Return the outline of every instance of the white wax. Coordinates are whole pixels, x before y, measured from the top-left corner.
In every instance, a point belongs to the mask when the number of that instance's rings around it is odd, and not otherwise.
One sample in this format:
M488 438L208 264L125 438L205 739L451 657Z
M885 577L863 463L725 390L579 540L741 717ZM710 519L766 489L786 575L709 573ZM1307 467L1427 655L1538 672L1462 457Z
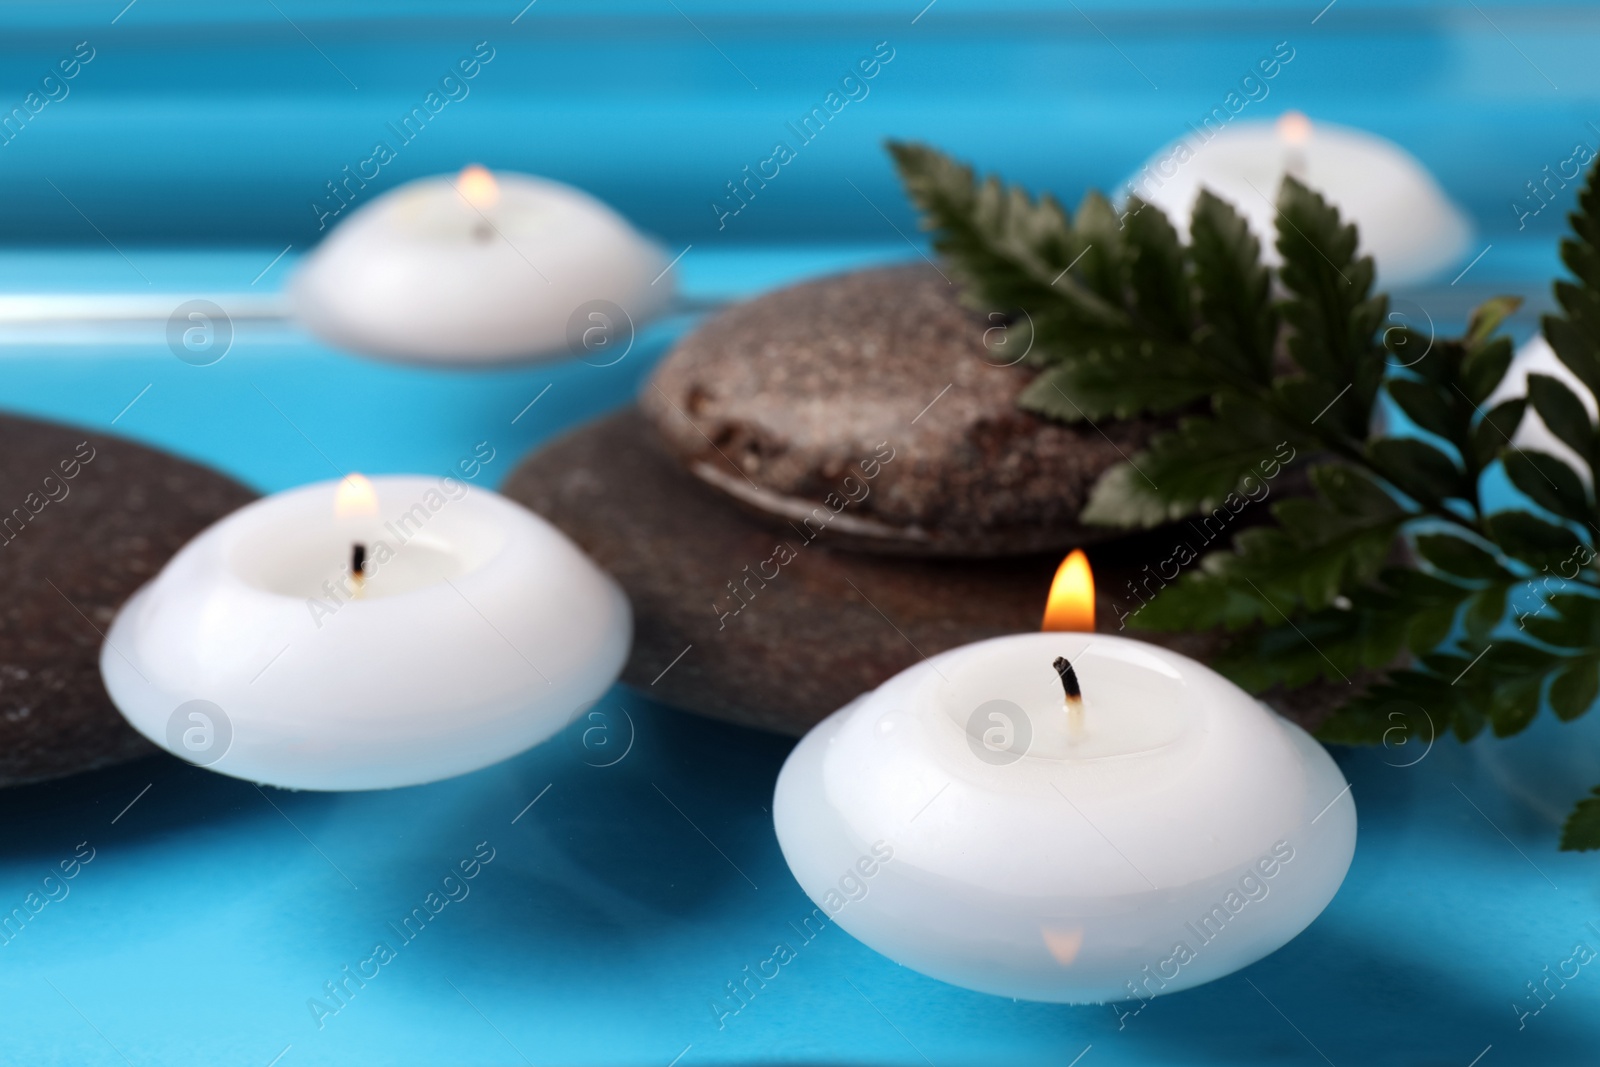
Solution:
M449 479L389 475L372 479L377 506L367 515L335 517L336 481L307 486L257 501L204 530L122 608L100 654L103 678L115 704L140 733L178 755L236 777L292 788L346 790L405 786L465 773L519 753L563 728L582 706L603 694L620 673L631 641L631 610L620 588L549 523L502 496ZM352 541L366 545L368 575L357 590L351 572ZM206 700L221 712L200 709L207 722L178 709Z
M1277 196L1284 176L1288 172L1338 206L1345 221L1358 225L1361 251L1374 257L1380 283L1403 286L1426 281L1460 262L1469 249L1473 229L1467 217L1448 197L1421 163L1394 143L1365 131L1317 122L1291 112L1276 122L1237 121L1209 133L1209 141L1196 132L1162 149L1130 178L1125 189L1165 212L1183 233L1201 187L1228 201L1243 215L1262 244L1266 262L1281 263L1276 250Z
M296 316L308 329L337 347L400 360L432 363L492 363L534 358L583 357L609 363L631 343L634 330L669 304L674 283L666 255L605 204L570 186L526 175L499 172L485 182L481 169L477 182L466 175L416 180L381 195L335 227L304 261L289 286Z
M1357 819L1344 777L1320 745L1202 664L1142 642L1094 634L1044 633L1004 637L957 648L909 669L832 715L802 739L779 774L773 812L780 846L798 882L824 913L868 946L923 974L980 991L1030 1000L1082 1003L1130 999L1179 990L1225 975L1277 949L1310 923L1333 897L1352 859ZM1080 677L1085 701L1081 735L1072 737L1053 658L1068 656Z

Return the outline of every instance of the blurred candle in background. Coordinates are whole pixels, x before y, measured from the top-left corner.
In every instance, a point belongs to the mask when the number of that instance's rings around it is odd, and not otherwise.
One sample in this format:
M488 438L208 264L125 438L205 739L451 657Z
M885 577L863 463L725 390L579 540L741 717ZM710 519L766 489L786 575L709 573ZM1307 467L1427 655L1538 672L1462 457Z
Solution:
M397 360L446 364L489 363L590 354L630 337L639 324L663 311L672 299L673 279L666 255L605 204L570 186L522 174L494 173L474 164L457 175L418 180L389 191L341 222L308 256L289 285L295 316L311 331L334 346Z
M1207 127L1161 149L1126 182L1125 191L1164 211L1183 232L1202 187L1229 202L1245 217L1263 246L1267 261L1276 265L1276 200L1284 176L1291 175L1336 205L1346 221L1358 225L1361 251L1375 258L1379 284L1400 285L1423 283L1460 262L1468 250L1473 228L1422 164L1395 143L1363 130L1312 121L1300 112L1290 110L1274 121L1237 121L1214 131Z

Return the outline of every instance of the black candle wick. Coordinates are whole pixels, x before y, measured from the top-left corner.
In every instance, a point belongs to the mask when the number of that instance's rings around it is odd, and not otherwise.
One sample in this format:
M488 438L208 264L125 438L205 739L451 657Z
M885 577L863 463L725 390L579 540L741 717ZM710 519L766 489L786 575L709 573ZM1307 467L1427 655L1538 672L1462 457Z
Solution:
M1069 660L1064 657L1057 657L1054 661L1053 665L1059 676L1067 701L1081 701L1081 690L1078 677L1073 666Z
M352 545L351 559L352 559L351 567L353 575L358 578L364 577L366 557L366 546L358 542Z

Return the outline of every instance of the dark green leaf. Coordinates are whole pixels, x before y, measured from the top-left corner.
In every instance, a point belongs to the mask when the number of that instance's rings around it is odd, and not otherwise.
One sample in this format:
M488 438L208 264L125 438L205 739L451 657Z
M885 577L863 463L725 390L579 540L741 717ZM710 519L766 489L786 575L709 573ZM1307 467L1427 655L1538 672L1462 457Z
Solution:
M1449 679L1413 670L1393 671L1388 678L1347 702L1318 729L1317 736L1328 743L1394 745L1396 726L1409 744L1413 738L1425 744L1449 727L1465 711L1464 692L1449 684Z
M1106 197L1092 189L1086 193L1075 214L1076 229L1084 244L1083 258L1078 262L1077 271L1093 291L1109 301L1114 301L1125 292L1127 283L1127 257L1125 253L1125 223Z
M1557 654L1525 642L1503 639L1494 643L1492 650L1479 661L1481 668L1500 680L1519 679L1534 674L1544 674L1564 660Z
M1244 632L1211 661L1213 666L1248 690L1259 691L1276 684L1292 688L1320 679L1346 685L1361 668L1392 664L1402 647L1405 618L1390 612L1345 611L1326 609L1301 618L1293 625L1281 624Z
M1061 274L1086 247L1058 203L1047 195L1035 201L1018 188L1006 189L994 178L978 183L973 170L924 145L890 142L889 147L909 196L922 212L924 228L934 232L934 247L945 256L969 303L983 311L1010 312L1023 307L1037 314L1050 312L1069 321L1102 329L1126 326L1126 315L1077 278Z
M1469 640L1477 643L1486 641L1494 628L1505 616L1509 587L1505 584L1494 584L1477 592L1470 598L1463 622Z
M1317 736L1325 743L1374 746L1381 744L1386 733L1393 725L1386 712L1367 702L1345 704L1317 730Z
M1562 517L1582 523L1590 517L1590 505L1582 480L1566 463L1548 453L1517 449L1506 449L1500 457L1513 484L1538 505Z
M1369 411L1389 363L1377 333L1385 320L1386 298L1369 298L1374 268L1370 257L1357 257L1358 238L1354 227L1343 223L1336 208L1292 177L1285 179L1278 198L1277 246L1284 262L1279 275L1289 295L1281 311L1290 328L1287 349L1294 362L1311 378L1350 387L1352 404L1339 404L1322 416L1323 423L1356 439L1366 436Z
M1553 524L1524 511L1501 511L1486 517L1485 522L1491 535L1499 547L1510 556L1535 568L1557 567L1572 557L1575 550L1581 547L1581 542L1570 530Z
M1571 321L1556 316L1548 315L1543 318L1543 333L1558 357L1578 378L1591 393L1600 395L1600 340L1585 333Z
M1559 848L1566 851L1584 851L1600 849L1600 787L1595 787L1592 796L1581 801L1575 806L1564 825Z
M1550 688L1549 699L1553 711L1562 720L1569 721L1580 717L1591 708L1600 692L1600 657L1592 654L1578 657L1555 676Z
M1391 368L1407 370L1422 376L1424 380L1437 383L1440 371L1447 369L1445 363L1437 358L1431 360L1427 358L1435 348L1435 338L1399 323L1403 316L1398 312L1390 312L1389 319L1393 324L1384 329L1380 339L1386 362Z
M1233 630L1252 622L1281 623L1283 614L1328 607L1343 591L1352 591L1376 578L1390 554L1396 536L1407 515L1394 499L1359 471L1340 463L1313 467L1309 479L1319 494L1314 497L1290 497L1272 506L1279 528L1254 527L1236 534L1232 551L1215 552L1139 613L1138 627L1159 630L1202 629L1220 625ZM1403 615L1381 623L1364 618L1347 622L1365 634L1368 648L1380 639L1400 641L1406 625ZM1449 601L1450 613L1469 591L1442 581L1434 591L1411 591L1422 600ZM1199 518L1193 528L1208 535L1229 531L1225 510ZM1401 575L1417 581L1428 580L1423 575Z
M1149 525L1222 508L1235 515L1249 501L1241 490L1244 478L1262 470L1262 464L1275 459L1283 442L1283 428L1262 411L1225 399L1216 404L1217 418L1185 418L1176 429L1154 437L1146 451L1113 469L1096 484L1081 517L1085 522L1120 526Z
M1418 535L1414 540L1414 546L1423 559L1444 572L1464 578L1481 580L1508 579L1513 576L1487 550L1462 538L1449 534L1432 533Z
M1358 417L1365 418L1356 408L1359 402L1350 389L1331 381L1297 373L1279 376L1272 385L1272 392L1279 398L1281 409L1318 419L1325 424L1346 419L1352 422Z
M1384 437L1368 443L1368 454L1377 470L1398 488L1419 502L1433 503L1465 494L1462 472L1450 458L1426 442L1414 438Z
M1395 499L1364 472L1344 464L1324 464L1311 469L1310 478L1317 491L1325 497L1336 511L1347 516L1366 516L1399 518L1407 514Z
M1387 384L1387 390L1402 410L1419 428L1450 440L1455 440L1460 431L1464 429L1470 409L1465 413L1456 411L1447 398L1431 383L1408 379L1392 379Z
M1128 462L1120 463L1106 471L1095 484L1080 518L1084 523L1126 528L1148 528L1180 518L1192 509L1180 503L1171 503L1137 466L1142 456Z
M1542 611L1524 616L1520 623L1521 628L1535 639L1554 646L1573 649L1592 648L1600 649L1600 599L1582 594L1559 592L1547 597Z
M1510 365L1513 355L1512 345L1508 338L1499 338L1473 349L1466 357L1461 367L1462 391L1473 405L1481 405L1497 388Z
M1133 313L1152 333L1173 343L1187 342L1190 333L1189 282L1186 267L1187 256L1174 227L1160 210L1143 210L1144 205L1135 197L1130 201L1125 233L1128 253L1128 269Z
M1490 720L1494 732L1497 737L1511 736L1524 730L1537 714L1540 704L1540 693L1545 678L1542 674L1520 675L1503 681L1494 687L1489 710ZM1491 649L1488 655L1493 655L1495 650Z
M1278 317L1272 303L1270 271L1260 263L1260 245L1242 216L1227 202L1202 189L1190 219L1191 249L1199 310L1205 325L1197 334L1196 341L1213 358L1242 377L1264 383L1270 381L1273 355L1278 331Z
M1595 431L1587 411L1580 399L1559 379L1544 374L1528 374L1529 398L1547 428L1560 440L1569 446L1587 463L1592 465L1594 456Z
M1041 372L1019 396L1020 407L1066 423L1107 418L1129 418L1146 412L1161 413L1185 406L1211 393L1203 378L1184 375L1169 349L1159 349L1148 343L1125 348L1108 343L1091 351L1080 352L1076 359L1054 365Z
M1525 398L1515 398L1503 402L1488 410L1472 430L1473 452L1476 467L1480 469L1488 465L1510 442L1525 413L1527 402Z
M1455 603L1449 603L1426 608L1418 612L1412 617L1406 639L1408 647L1414 655L1421 655L1439 647L1453 630L1458 607Z

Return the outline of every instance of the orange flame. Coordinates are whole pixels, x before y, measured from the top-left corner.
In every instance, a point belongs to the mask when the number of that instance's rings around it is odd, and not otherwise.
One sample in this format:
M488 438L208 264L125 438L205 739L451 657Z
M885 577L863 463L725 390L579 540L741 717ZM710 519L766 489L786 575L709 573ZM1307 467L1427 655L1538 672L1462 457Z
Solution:
M456 187L459 194L473 207L480 210L486 210L495 206L501 196L498 184L490 171L478 164L472 164L463 169L457 178Z
M375 489L370 481L358 473L351 473L341 481L336 492L334 509L336 518L346 518L376 514L378 510L378 503Z
M1093 576L1085 553L1080 549L1074 549L1059 566L1051 586L1041 627L1043 631L1095 632L1095 600Z
M1301 146L1309 141L1312 131L1312 121L1302 112L1291 110L1282 114L1276 124L1276 132L1284 142L1292 146Z

